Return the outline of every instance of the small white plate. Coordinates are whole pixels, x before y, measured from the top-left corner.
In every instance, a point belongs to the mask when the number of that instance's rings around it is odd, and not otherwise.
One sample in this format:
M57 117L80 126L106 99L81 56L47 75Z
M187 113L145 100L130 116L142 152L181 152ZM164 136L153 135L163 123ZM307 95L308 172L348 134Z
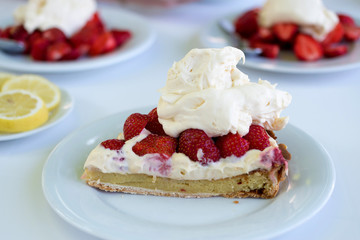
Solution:
M246 56L246 60L244 66L250 68L276 72L293 73L302 73L306 74L315 73L323 73L347 70L360 67L360 41L349 44L349 51L346 55L335 58L329 59L324 58L315 62L303 62L296 59L295 55L291 52L281 51L279 57L276 59L271 59L259 56ZM220 48L231 45L231 42L228 36L219 28L217 23L219 19L205 26L204 28L199 35L200 46L207 48ZM233 22L235 18L241 15L241 13L236 13L222 17Z
M151 108L123 112L104 118L77 130L60 142L51 153L43 169L42 182L44 194L49 204L60 216L71 224L86 232L104 239L126 239L130 240L139 239L177 240L184 239L251 239L260 237L267 239L278 235L290 230L304 222L313 216L325 205L333 190L335 182L335 171L331 158L323 147L307 134L290 124L283 130L278 133L279 141L287 144L293 156L289 164L289 178L282 185L277 197L269 200L259 199L228 199L219 197L200 199L188 199L124 194L120 193L107 193L88 186L80 178L83 172L83 165L89 153L97 144L106 139L115 138L122 130L123 123L130 114L136 112L147 113ZM233 200L239 200L238 204L234 204Z
M6 133L0 132L0 141L4 141L21 138L32 135L47 129L57 124L63 120L69 115L73 108L74 104L74 102L72 98L69 94L69 93L62 89L61 90L61 100L60 104L57 108L50 112L49 118L47 122L41 126L33 130L28 131L19 133Z
M12 70L17 70L25 72L69 72L80 71L99 68L105 66L111 65L119 62L127 60L140 54L152 45L155 39L156 35L154 31L145 19L133 13L123 10L117 9L103 8L99 10L101 18L103 19L107 29L115 28L131 30L132 36L130 40L118 49L110 53L92 58L91 57L87 57L72 61L56 62L40 62L31 60L30 56L8 54L0 51L0 67ZM5 20L1 21L1 28L13 24L13 20L9 21L12 17L8 16Z

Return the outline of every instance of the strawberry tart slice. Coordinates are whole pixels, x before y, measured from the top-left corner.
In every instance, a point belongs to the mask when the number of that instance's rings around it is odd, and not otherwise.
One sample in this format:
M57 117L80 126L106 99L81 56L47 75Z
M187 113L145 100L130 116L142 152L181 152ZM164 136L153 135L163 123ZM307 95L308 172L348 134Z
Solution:
M105 191L180 197L205 197L220 196L233 198L238 197L273 198L278 193L280 182L286 179L288 162L291 156L287 151L286 145L277 143L273 131L282 129L288 122L288 117L280 117L280 112L291 103L291 96L286 92L278 90L268 82L261 80L257 83L250 82L247 76L235 67L244 56L241 50L230 47L219 49L193 49L180 61L174 64L169 71L166 86L160 90L161 96L157 107L146 114L134 113L129 116L124 123L123 132L116 138L103 141L92 150L85 163L83 177L89 185Z

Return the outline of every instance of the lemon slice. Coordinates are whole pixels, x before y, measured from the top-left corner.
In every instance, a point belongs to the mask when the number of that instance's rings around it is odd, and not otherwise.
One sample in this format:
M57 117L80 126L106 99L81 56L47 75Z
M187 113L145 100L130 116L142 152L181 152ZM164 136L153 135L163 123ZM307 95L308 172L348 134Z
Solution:
M33 93L22 90L10 90L12 91L0 92L0 131L5 132L11 133L27 131L38 127L44 123L48 120L49 113L42 99Z
M4 72L0 72L0 89L1 89L3 84L7 81L14 77L15 77L15 75L8 73Z
M40 97L44 102L49 111L55 108L59 105L61 96L59 88L57 86L41 76L29 74L17 76L12 78L4 83L2 87L3 92L16 89L20 89L28 91L33 93Z

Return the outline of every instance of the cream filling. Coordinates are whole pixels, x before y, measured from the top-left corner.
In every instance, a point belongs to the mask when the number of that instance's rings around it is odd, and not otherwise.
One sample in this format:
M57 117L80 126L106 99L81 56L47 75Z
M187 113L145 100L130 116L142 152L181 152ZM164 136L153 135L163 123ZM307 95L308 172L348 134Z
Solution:
M92 150L87 159L84 166L85 169L96 169L104 173L135 174L145 174L153 176L165 177L180 180L213 180L226 178L248 173L257 169L265 169L269 170L272 166L272 161L262 161L264 155L269 155L273 154L273 149L277 147L277 143L274 139L270 138L271 146L262 151L256 150L249 150L246 154L241 157L230 156L204 166L197 162L190 160L187 156L182 153L175 153L168 159L164 161L159 158L159 154L147 154L143 156L138 156L132 151L132 147L138 142L145 138L150 134L146 129L141 134L127 141L121 150L112 150L104 148L100 143L96 148Z

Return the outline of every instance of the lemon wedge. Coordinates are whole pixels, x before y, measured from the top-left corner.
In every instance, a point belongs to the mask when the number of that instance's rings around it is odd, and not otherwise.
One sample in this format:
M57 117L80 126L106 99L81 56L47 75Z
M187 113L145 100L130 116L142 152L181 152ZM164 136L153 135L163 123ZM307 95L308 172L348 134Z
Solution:
M0 89L1 89L3 84L7 81L14 77L15 77L15 75L8 73L4 72L0 72Z
M40 97L44 102L49 111L57 107L60 103L61 95L59 88L48 80L40 76L36 75L28 74L23 74L25 75L20 75L12 78L4 83L2 87L3 92L11 90L20 89L28 91Z
M36 95L30 92L22 90L9 90L11 91L1 92L0 95L0 131L5 132L11 133L20 132L31 130L38 127L44 123L48 120L49 112L44 103L42 99Z

